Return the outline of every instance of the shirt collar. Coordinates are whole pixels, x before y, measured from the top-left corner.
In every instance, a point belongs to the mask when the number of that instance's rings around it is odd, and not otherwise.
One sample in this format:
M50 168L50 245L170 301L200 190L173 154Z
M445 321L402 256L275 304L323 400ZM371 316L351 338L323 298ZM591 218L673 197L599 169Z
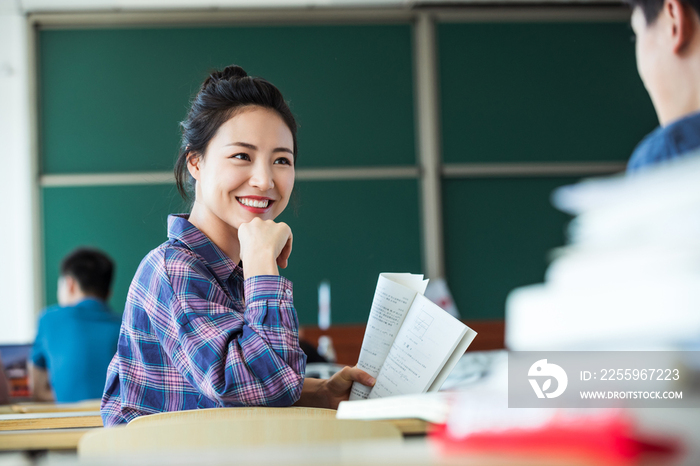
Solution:
M664 131L674 131L678 129L682 129L689 125L696 125L700 124L700 111L683 116L673 121L662 127Z
M96 297L92 296L87 296L82 299L76 303L71 306L64 306L67 307L76 307L80 306L89 307L92 309L97 309L102 311L111 312L109 307L106 302Z
M189 214L174 214L168 216L168 236L170 239L180 241L196 254L199 255L214 272L219 277L226 280L235 272L242 275L241 269L217 246L203 233L196 227L188 221Z

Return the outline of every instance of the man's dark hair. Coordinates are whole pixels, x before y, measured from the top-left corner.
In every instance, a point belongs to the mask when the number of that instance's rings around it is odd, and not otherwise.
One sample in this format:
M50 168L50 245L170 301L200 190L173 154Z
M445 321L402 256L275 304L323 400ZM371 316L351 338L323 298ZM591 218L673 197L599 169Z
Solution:
M637 7L640 8L644 15L647 25L651 25L655 22L663 8L664 0L625 0L633 9ZM699 17L700 15L700 0L681 0L682 3L691 7Z
M84 294L106 300L109 296L114 267L113 261L105 254L99 250L88 248L78 248L69 254L62 260L60 268L60 276L70 276L76 280Z

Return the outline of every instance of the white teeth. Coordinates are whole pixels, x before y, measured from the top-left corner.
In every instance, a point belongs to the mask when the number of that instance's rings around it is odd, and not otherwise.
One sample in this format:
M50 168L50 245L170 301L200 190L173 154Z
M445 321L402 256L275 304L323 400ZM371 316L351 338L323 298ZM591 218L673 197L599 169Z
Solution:
M257 208L266 208L268 205L269 201L267 200L255 200L247 198L237 198L240 203L247 206Z

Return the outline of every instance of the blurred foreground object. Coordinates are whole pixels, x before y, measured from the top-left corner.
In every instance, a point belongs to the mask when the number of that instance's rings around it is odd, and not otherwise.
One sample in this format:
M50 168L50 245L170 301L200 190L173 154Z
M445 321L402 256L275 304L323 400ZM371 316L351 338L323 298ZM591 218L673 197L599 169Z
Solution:
M700 342L700 155L696 153L683 159L657 167L631 177L615 177L587 180L575 185L560 188L553 194L553 204L561 210L576 215L568 229L569 245L556 251L546 274L545 283L516 289L509 295L506 306L506 346L512 350L643 350L691 348Z
M670 459L676 464L696 465L700 456L697 416L693 409L591 409L531 408L509 408L509 357L505 351L482 353L482 376L470 383L457 385L448 397L449 405L445 422L429 430L431 442L448 462L457 464L478 458L487 458L489 464L605 465L667 464ZM466 361L469 368L475 361ZM661 463L647 463L653 459Z
M464 398L455 406L449 422L432 432L432 438L445 456L472 455L495 455L504 459L516 457L519 461L536 460L551 464L632 465L651 458L668 460L675 457L680 450L680 446L675 440L661 436L640 435L636 431L633 420L618 411L604 410L594 411L543 409L511 409L490 407L481 400L477 401Z

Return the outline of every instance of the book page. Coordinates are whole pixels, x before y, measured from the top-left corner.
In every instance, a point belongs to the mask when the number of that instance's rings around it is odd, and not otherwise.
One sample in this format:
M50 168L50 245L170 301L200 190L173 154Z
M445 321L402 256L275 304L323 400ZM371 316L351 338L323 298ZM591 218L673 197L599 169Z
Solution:
M422 295L417 295L397 335L377 378L377 382L370 392L368 399L381 398L389 396L424 393L428 390L444 366L470 329Z
M467 349L478 333L466 326L465 326L467 330L449 358L427 390L429 392L437 392L450 374L455 366L464 355Z
M340 403L336 415L336 419L376 420L399 419L420 419L435 423L446 422L449 411L449 405L452 393L444 392L438 392L368 400L360 400L352 402L344 401Z
M405 317L417 293L423 293L429 280L423 280L423 275L382 273L379 277L373 300L357 366L373 377L377 377ZM349 400L366 399L371 388L354 382Z
M424 278L423 274L399 273L381 273L380 276L393 282L397 283L415 291L420 294L424 294L430 280Z

